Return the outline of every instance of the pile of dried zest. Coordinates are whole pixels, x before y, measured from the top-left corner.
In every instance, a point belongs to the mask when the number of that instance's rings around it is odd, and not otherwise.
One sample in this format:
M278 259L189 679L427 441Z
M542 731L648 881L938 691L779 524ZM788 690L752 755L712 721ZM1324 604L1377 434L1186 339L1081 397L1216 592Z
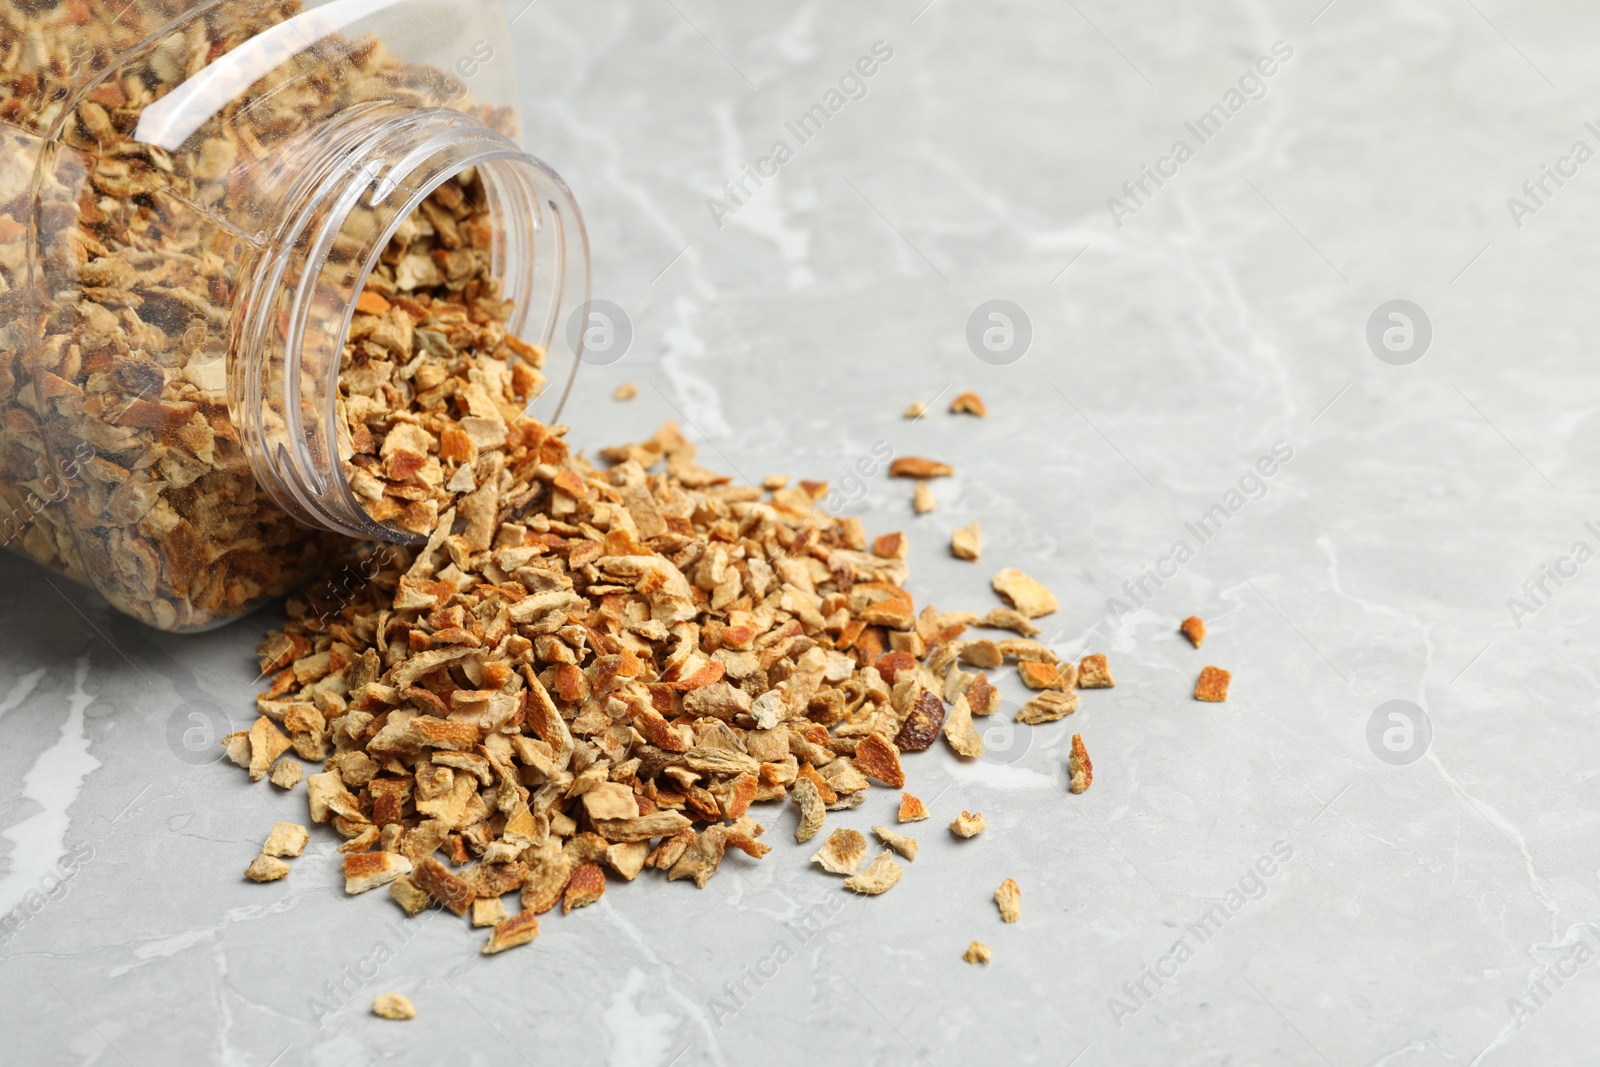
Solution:
M480 179L470 171L434 190L396 231L358 301L345 342L339 379L340 455L351 487L371 519L421 535L431 533L443 511L460 501L462 513L487 506L476 499L496 494L495 484L507 467L540 460L519 447L533 425L522 415L528 403L544 389L543 352L505 331L511 309L491 271L494 236Z
M516 892L522 906L496 924L486 952L533 940L538 916L560 903L566 911L599 899L609 877L631 880L650 867L704 886L730 847L758 857L768 851L750 805L796 798L818 829L826 811L858 806L873 783L897 790L906 782L900 754L929 748L943 731L956 751L982 750L970 717L994 710L994 688L956 664L1047 655L1035 642L960 642L971 616L914 610L904 560L870 553L859 521L823 515L809 490L734 487L695 464L695 449L670 424L646 442L602 452L613 465L603 472L569 453L560 429L507 419L507 444L466 465L479 487L443 514L424 548L386 548L370 582L337 604L290 601L290 622L261 645L261 669L271 680L252 730L224 739L231 757L260 779L287 750L325 766L305 779L312 817L344 834L348 891L384 887L411 914L435 903L485 922L501 918L494 904ZM886 853L850 874L847 889L874 894L893 886L901 870ZM890 832L891 848L913 847Z

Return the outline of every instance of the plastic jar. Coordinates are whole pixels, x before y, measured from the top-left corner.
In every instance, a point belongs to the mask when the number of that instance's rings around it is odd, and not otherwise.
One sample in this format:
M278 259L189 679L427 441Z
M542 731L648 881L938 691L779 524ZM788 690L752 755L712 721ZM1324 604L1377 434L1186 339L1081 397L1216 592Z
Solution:
M588 297L587 243L579 210L561 178L518 146L509 27L498 0L339 0L314 6L288 0L4 0L0 23L0 536L8 547L97 590L118 609L165 630L198 630L227 620L306 581L339 537L409 542L418 538L369 519L340 469L335 412L338 376L354 303L394 232L432 190L465 174L488 200L494 273L511 308L506 331L554 359L573 356L560 323Z

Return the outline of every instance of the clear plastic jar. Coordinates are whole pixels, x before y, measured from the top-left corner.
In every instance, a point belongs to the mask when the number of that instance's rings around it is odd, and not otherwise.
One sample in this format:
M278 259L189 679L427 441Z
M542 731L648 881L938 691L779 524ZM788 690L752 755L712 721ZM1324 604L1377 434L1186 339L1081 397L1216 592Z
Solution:
M588 297L587 245L579 209L559 176L519 147L509 29L498 0L339 0L314 6L288 0L4 0L0 5L0 534L7 546L100 591L116 608L166 630L204 629L306 581L338 537L407 542L417 537L368 518L341 470L336 410L341 356L357 298L395 231L431 191L466 174L488 202L494 276L511 308L506 330L552 360L575 357L559 324Z

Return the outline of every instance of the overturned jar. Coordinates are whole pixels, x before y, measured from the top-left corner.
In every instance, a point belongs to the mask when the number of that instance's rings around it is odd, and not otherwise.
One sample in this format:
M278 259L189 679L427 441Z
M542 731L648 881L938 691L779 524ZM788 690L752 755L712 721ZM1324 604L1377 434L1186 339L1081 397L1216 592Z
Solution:
M196 630L223 622L303 583L342 538L416 543L426 531L446 477L505 439L506 426L544 387L544 360L576 359L562 324L588 297L587 247L580 212L561 178L518 146L506 18L495 0L339 0L319 5L204 0L0 1L0 535L6 546L97 590L118 609L166 630ZM381 451L396 427L423 458L400 469ZM462 455L440 463L441 424L461 441ZM449 376L430 363L453 359L459 364Z

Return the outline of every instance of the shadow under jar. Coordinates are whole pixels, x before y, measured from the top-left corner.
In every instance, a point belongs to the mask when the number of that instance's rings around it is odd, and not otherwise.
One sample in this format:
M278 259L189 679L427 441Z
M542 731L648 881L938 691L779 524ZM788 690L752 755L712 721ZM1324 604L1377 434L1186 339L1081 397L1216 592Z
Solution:
M319 5L253 0L0 0L0 535L8 547L97 590L119 610L166 630L196 630L219 624L303 583L342 538L416 543L419 531L375 518L350 487L351 447L338 378L351 362L350 328L365 287L393 277L391 241L419 208L476 197L470 237L434 252L442 272L478 267L471 292L480 333L509 336L515 358L538 368L546 356L576 358L558 325L588 297L587 245L580 213L563 181L518 145L508 25L497 0L337 0Z

